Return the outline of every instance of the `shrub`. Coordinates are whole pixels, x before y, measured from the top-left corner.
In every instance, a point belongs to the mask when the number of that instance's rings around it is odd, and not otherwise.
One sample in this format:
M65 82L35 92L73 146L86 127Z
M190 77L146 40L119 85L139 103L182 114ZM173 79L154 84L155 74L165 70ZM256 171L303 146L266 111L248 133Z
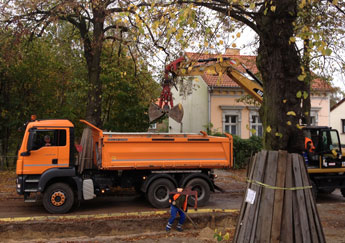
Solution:
M252 136L248 139L241 139L241 138L237 136L233 136L233 140L234 140L233 144L234 168L238 169L243 168L244 168L248 165L250 157L262 149L263 145L263 142L261 137L256 136Z
M250 157L259 151L263 148L263 142L261 137L256 136L252 136L248 139L243 139L235 135L233 135L233 150L234 164L234 168L237 169L246 168L249 162ZM224 134L220 133L214 133L211 135L216 136L225 136Z

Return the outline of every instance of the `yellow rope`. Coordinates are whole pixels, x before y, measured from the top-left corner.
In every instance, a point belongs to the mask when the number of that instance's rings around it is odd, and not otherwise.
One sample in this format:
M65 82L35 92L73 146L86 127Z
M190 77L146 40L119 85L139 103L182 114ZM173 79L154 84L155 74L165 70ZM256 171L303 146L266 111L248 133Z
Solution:
M272 185L265 184L261 182L253 180L251 180L247 179L247 182L261 186L267 188L277 190L299 190L310 189L313 187L311 186L295 187L288 188L284 187L270 186Z

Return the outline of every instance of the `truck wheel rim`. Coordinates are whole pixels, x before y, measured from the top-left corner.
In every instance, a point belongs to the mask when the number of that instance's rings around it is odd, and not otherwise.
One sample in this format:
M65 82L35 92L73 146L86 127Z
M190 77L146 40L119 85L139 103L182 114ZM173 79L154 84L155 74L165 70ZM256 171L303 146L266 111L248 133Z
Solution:
M59 191L55 192L54 192L51 197L51 203L55 206L59 206L63 205L66 199L65 194L63 192Z
M157 201L158 201L162 202L167 200L169 196L169 191L167 187L163 186L159 186L155 191L154 195Z

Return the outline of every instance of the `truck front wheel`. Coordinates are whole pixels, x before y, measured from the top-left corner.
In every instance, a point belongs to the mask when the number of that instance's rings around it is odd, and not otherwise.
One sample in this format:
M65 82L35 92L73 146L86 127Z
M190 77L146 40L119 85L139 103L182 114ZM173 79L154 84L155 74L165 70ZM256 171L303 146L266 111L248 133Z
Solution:
M150 204L156 208L164 208L169 207L169 196L170 192L174 190L175 188L174 184L168 179L162 178L154 181L150 186L147 193L147 198Z
M43 194L43 204L45 208L49 213L56 214L60 214L67 213L72 207L74 203L74 195L73 191L70 186L64 183L54 183L47 188Z
M198 198L197 199L197 205L200 206L204 206L208 201L210 197L210 188L208 183L203 179L199 178L197 178L190 180L186 185L186 187L190 187L192 191L197 191ZM188 204L191 206L194 206L195 202L195 200L194 196L190 196L188 200Z

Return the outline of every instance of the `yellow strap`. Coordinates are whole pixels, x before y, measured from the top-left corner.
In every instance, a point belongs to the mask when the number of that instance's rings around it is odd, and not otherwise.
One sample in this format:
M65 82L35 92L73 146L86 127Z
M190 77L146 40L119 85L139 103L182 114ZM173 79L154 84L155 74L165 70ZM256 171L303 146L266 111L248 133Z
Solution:
M258 181L252 180L247 179L247 182L261 186L265 187L266 188L277 190L298 190L311 189L312 187L312 186L296 187L289 188L283 187L279 187L273 186L266 184L263 183Z

